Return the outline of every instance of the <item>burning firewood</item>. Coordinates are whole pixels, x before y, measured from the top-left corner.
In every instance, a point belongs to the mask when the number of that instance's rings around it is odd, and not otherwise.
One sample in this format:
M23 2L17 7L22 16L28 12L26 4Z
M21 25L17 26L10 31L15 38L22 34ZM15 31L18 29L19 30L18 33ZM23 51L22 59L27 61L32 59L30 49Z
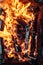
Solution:
M0 22L4 24L1 24L5 26L3 26L3 30L1 31L0 32L0 37L4 38L3 39L3 43L4 49L3 48L4 52L2 53L5 53L5 56L4 56L6 60L8 59L12 59L12 57L15 62L14 58L15 59L19 61L22 60L24 63L24 61L28 61L29 58L33 58L34 60L34 58L29 56L32 50L32 54L34 54L34 52L33 52L35 49L35 35L36 33L33 29L32 31L33 27L32 24L33 26L33 22L35 18L35 16L33 10L35 10L31 7L29 6L31 6L31 2L26 3L24 4L25 3L18 1L20 0L14 0L8 1L10 0L6 0L4 1L2 2L4 3L0 3L0 7L3 7L1 8L0 9L0 20L1 18ZM3 10L3 15L2 12L2 8ZM33 50L31 48L32 46Z

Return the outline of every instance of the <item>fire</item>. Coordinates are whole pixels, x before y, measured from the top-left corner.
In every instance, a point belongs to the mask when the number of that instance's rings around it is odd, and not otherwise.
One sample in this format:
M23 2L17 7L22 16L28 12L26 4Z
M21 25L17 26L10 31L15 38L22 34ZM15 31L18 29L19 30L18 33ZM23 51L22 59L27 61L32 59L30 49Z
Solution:
M3 42L5 47L4 50L7 55L8 58L11 58L13 57L16 58L16 55L15 55L16 51L15 51L15 44L17 46L19 45L21 48L22 49L22 52L19 53L18 51L17 54L18 56L17 56L19 58L19 60L21 59L23 61L29 60L25 58L23 59L22 56L23 56L23 54L24 54L28 52L29 55L31 51L30 48L31 48L31 39L32 39L31 34L28 42L28 49L25 50L25 42L24 42L25 40L19 40L18 35L17 35L17 25L19 25L19 23L18 20L20 19L21 20L22 19L24 21L24 23L26 23L26 26L30 21L32 21L31 24L30 28L32 28L32 22L33 22L35 16L34 16L33 12L31 12L28 10L31 5L31 2L29 2L25 4L21 2L19 0L5 0L4 1L0 3L0 7L2 7L4 11L4 12L2 12L2 15L0 15L0 19L2 19L4 23L4 28L3 28L3 31L0 31L0 37L2 37L3 38ZM14 37L17 40L17 44L13 40ZM4 12L6 12L4 13ZM21 22L21 21L20 21Z

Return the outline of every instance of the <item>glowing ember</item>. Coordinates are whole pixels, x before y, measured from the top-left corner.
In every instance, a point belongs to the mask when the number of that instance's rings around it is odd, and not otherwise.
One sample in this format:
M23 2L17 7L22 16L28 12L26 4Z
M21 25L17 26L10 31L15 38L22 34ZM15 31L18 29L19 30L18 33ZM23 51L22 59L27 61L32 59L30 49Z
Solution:
M13 57L15 59L15 58L18 58L19 60L26 61L28 60L28 58L26 58L25 57L23 58L24 53L25 54L28 53L28 56L30 53L31 52L30 48L31 48L31 40L32 40L32 36L31 35L29 36L29 40L28 40L28 48L27 49L25 49L25 38L23 40L22 37L23 35L22 34L24 34L25 35L26 32L18 34L17 30L19 31L18 29L18 27L17 27L18 25L25 25L26 24L27 25L30 23L30 21L32 21L29 28L31 29L32 28L32 24L34 19L34 15L33 12L31 12L28 10L31 5L31 2L28 2L28 3L24 4L22 2L19 2L19 0L4 0L2 3L0 3L0 6L4 10L4 12L2 12L2 15L0 15L0 19L2 19L4 23L4 28L3 28L3 31L0 31L0 37L2 37L3 38L4 46L5 47L4 50L8 58L12 58ZM20 32L23 32L21 30L24 30L25 28L23 28L23 26L21 26L21 28L19 26ZM20 50L20 52L19 52L19 48L23 50ZM25 24L23 24L23 21ZM18 36L20 36L19 38ZM15 48L17 49L15 50ZM17 53L17 56L16 56ZM20 24L20 23L22 23ZM21 22L22 21L22 22ZM21 38L21 39L20 38Z

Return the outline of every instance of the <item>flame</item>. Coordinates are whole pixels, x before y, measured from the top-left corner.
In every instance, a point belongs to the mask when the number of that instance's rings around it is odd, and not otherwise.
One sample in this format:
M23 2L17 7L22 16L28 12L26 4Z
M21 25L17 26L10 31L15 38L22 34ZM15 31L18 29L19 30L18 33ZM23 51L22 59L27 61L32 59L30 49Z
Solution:
M30 54L30 51L32 51L30 49L31 48L31 39L33 38L30 36L29 42L28 42L28 49L27 50L25 50L25 43L24 40L21 41L21 43L20 43L20 40L18 39L18 36L17 36L17 26L20 23L16 20L21 19L24 20L25 23L26 23L26 25L29 23L29 21L33 21L35 16L34 15L33 12L28 11L29 6L31 6L31 2L28 2L28 3L24 4L18 0L4 0L3 2L0 3L0 7L2 7L4 11L4 12L2 12L2 15L0 15L0 19L2 19L3 21L2 23L4 22L4 28L3 28L3 31L0 31L0 37L2 37L3 38L4 45L6 48L4 48L5 53L5 51L8 57L8 58L11 58L13 57L16 58L15 53L16 51L15 51L14 45L15 45L15 42L13 41L13 39L12 39L13 37L16 38L17 41L19 46L20 44L22 51L21 53L17 53L18 56L17 57L19 58L19 60L25 61L29 59L24 58L21 57L22 55L25 54L26 52L28 52L28 54ZM32 28L32 23L31 25L30 28ZM4 13L4 12L6 12Z

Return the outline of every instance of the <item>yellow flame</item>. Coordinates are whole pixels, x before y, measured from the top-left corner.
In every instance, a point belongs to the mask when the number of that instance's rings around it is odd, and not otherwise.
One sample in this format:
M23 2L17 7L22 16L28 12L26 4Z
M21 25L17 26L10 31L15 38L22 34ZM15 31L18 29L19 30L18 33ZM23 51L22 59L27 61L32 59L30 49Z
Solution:
M34 19L34 14L33 13L28 11L28 7L31 6L31 2L29 2L25 4L24 5L21 1L20 3L19 0L5 0L1 3L0 4L0 8L1 6L4 10L3 14L5 12L7 14L3 16L3 15L4 14L0 15L0 17L3 21L2 24L4 21L4 27L3 31L0 31L0 38L1 36L4 40L4 46L7 47L7 52L8 50L7 56L10 58L15 57L15 53L14 55L15 52L14 43L12 39L12 35L13 36L17 38L17 40L19 40L17 36L17 33L13 31L17 30L17 29L15 25L19 24L17 21L18 18L22 18L25 22L27 25L29 21L33 21ZM24 54L29 51L30 53L31 41L31 35L30 37L29 46L27 47L30 47L26 50L24 50L25 48L24 42L25 43L24 41L20 43L23 43L20 45L22 49L21 56L24 52ZM24 58L23 60L19 54L18 57L22 59L24 62ZM31 25L30 29L32 27ZM5 49L4 48L4 50L5 50ZM26 59L25 58L25 60L26 60Z

